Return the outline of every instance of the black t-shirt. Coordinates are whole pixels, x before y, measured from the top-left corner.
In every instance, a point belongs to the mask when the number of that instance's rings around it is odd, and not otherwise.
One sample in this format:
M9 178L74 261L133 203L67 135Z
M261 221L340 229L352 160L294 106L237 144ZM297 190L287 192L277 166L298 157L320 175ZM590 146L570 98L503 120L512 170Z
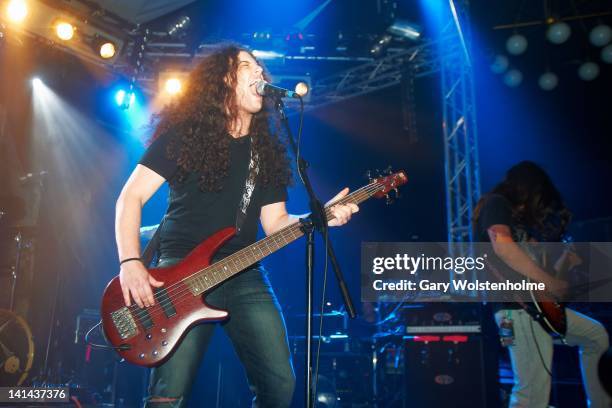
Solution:
M511 203L503 196L498 194L492 194L485 198L481 209L476 227L476 234L480 242L491 242L487 231L492 225L508 225L513 231L514 225Z
M523 233L513 220L511 203L504 196L497 194L490 194L484 201L479 214L478 221L475 227L475 234L480 242L490 242L490 238L488 234L487 230L494 225L505 225L510 227L512 235L516 242ZM507 278L516 283L525 277L509 267L498 257L492 251L487 260L487 266L486 270L488 273L487 279L492 282L503 280ZM495 311L501 309L517 309L522 307L518 303L502 302L494 304L493 308ZM493 268L502 275L498 277L492 270Z
M236 224L237 211L243 195L249 172L251 138L247 136L236 138L230 137L230 163L227 176L223 183L223 189L218 192L204 192L198 186L199 174L191 173L183 182L175 182L174 178L178 168L176 162L167 158L166 147L173 136L167 135L155 140L138 163L156 172L170 182L170 191L166 216L160 234L160 242L159 253L161 258L184 257L199 244L219 230ZM219 259L237 251L255 242L257 235L257 228L261 207L273 203L287 201L287 192L285 187L277 187L272 184L264 187L257 180L240 234L234 237L218 250L215 259Z

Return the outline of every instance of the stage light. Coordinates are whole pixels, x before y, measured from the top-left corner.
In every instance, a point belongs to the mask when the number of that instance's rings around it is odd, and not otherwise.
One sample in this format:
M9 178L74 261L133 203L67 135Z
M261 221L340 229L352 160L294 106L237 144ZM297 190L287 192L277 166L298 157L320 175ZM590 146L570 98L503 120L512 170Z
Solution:
M506 48L509 53L513 55L519 55L525 52L528 46L528 42L526 38L522 35L518 34L513 34L506 42Z
M116 51L115 45L111 42L105 42L100 45L99 49L99 53L100 55L103 59L107 59L111 58L115 55Z
M507 86L512 87L516 87L520 85L523 79L523 75L520 71L516 69L513 69L509 71L504 75L504 82Z
M41 79L37 77L34 77L32 80L32 85L35 87L41 86L43 83Z
M578 74L581 79L585 81L591 81L597 78L600 70L598 64L591 62L586 62L579 66Z
M116 92L115 97L115 101L120 108L126 110L130 108L130 106L134 103L135 99L135 94L132 92L127 92L123 89Z
M164 90L170 95L175 95L181 92L182 88L182 83L180 79L176 78L168 78L165 83Z
M396 36L412 40L417 40L421 35L420 31L421 31L420 27L416 25L403 20L397 20L388 28L388 32Z
M599 24L591 30L589 37L591 43L595 46L599 47L603 47L607 44L612 40L612 29L610 26L603 24Z
M608 64L612 64L612 44L610 44L603 48L601 52L601 57L604 62Z
M302 97L303 97L308 94L309 90L308 84L304 82L300 82L296 84L295 89L295 93L296 93Z
M375 56L378 56L388 47L392 40L392 37L389 35L382 35L372 47L370 50L370 53Z
M549 26L547 30L546 35L549 41L555 44L561 44L565 42L570 37L571 33L571 28L567 23L563 22L557 22Z
M7 9L7 13L8 19L12 22L16 23L20 23L24 21L25 17L27 16L28 10L25 0L11 0L8 4Z
M168 35L175 38L179 38L185 35L191 23L191 20L189 16L183 16L178 18L175 22L168 27L167 31Z
M508 69L509 65L509 61L507 57L504 55L496 55L495 58L490 67L492 72L497 73L495 74L500 74L504 72Z
M548 91L555 89L558 83L558 79L557 75L551 72L546 72L539 77L538 83L541 89Z
M72 39L74 35L75 31L75 27L71 24L67 22L63 21L59 21L55 26L55 29L57 37L62 40L64 41L68 41Z
M259 59L266 60L284 58L285 56L284 54L273 51L255 50L253 50L252 53L255 57Z

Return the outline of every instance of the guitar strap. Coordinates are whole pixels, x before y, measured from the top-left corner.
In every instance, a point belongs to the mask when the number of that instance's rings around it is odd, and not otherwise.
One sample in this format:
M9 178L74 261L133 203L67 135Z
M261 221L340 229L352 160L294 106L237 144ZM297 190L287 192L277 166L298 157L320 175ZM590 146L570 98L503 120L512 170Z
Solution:
M242 227L246 219L247 212L255 187L256 179L259 171L258 160L258 155L254 151L252 145L252 139L251 141L249 171L245 184L242 197L237 210L236 217L236 222L235 226L236 230L236 235L239 235Z

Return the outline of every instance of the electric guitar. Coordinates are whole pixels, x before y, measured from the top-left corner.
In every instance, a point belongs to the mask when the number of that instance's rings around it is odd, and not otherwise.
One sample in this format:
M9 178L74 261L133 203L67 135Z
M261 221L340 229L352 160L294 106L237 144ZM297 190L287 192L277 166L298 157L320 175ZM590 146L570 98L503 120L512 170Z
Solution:
M554 338L559 340L565 344L565 338L567 330L567 326L566 309L565 304L546 292L536 294L530 290L531 303L523 306L528 313L540 324L542 328ZM567 281L568 269L561 271L556 271L549 266L548 255L546 252L535 254L528 250L534 260L543 268L551 273L555 278ZM562 242L568 250L573 250L572 242L572 238L565 238Z
M104 291L101 307L102 325L106 338L124 359L135 364L145 366L156 366L165 361L177 347L189 329L196 324L226 320L229 312L214 308L206 303L204 295L211 290L244 270L253 264L292 242L304 235L299 222L290 225L231 255L217 262L209 264L216 251L235 235L235 227L230 227L220 230L198 245L184 260L173 266L162 268L152 268L148 271L155 279L165 282L164 286L153 289L156 302L152 307L141 308L134 303L129 307L125 305L118 275L111 280ZM328 221L334 218L329 207L338 204L354 203L358 204L373 196L379 198L386 197L389 201L389 193L394 190L397 196L397 188L407 182L407 177L403 171L374 179L368 184L324 208Z

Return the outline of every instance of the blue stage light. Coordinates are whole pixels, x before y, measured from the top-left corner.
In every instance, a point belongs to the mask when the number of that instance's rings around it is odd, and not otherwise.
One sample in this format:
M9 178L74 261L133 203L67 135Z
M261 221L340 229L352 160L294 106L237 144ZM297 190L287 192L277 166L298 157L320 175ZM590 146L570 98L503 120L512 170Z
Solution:
M133 92L129 92L129 93L122 89L115 94L115 101L120 108L126 110L130 108L130 106L134 103L135 99L135 95Z

